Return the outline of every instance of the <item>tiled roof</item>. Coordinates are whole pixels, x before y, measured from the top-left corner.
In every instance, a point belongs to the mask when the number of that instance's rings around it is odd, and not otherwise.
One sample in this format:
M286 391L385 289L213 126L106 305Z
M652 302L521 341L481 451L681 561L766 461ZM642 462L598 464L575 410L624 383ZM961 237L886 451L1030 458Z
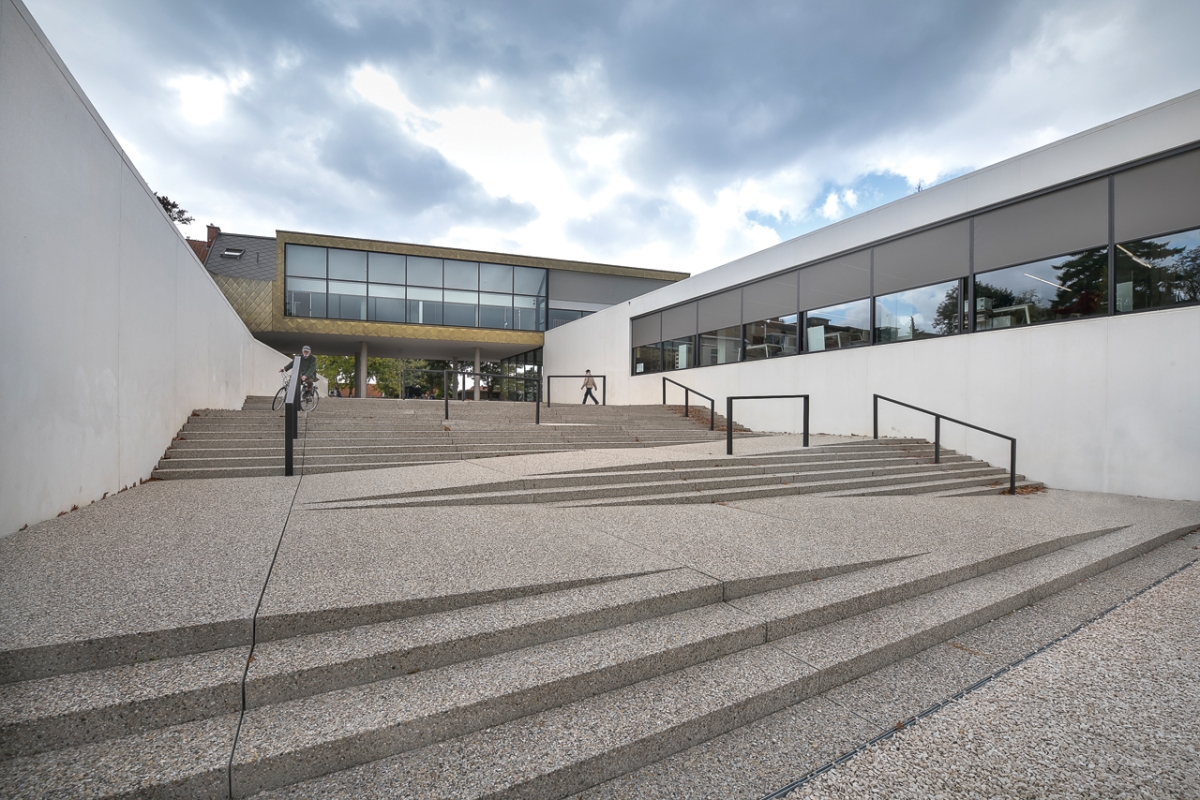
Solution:
M274 280L276 276L276 241L274 237L264 237L222 233L217 236L209 253L205 266L211 273L254 280ZM223 252L243 250L241 257L226 257Z

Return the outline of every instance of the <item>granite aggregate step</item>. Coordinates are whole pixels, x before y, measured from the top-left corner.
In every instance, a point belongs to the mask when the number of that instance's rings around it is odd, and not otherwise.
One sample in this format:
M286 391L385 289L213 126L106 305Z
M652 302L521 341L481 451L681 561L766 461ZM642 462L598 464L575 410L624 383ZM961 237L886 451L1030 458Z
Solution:
M608 501L626 497L639 502L658 495L678 496L679 492L698 493L708 499L718 494L736 496L742 491L753 491L764 497L775 487L787 486L801 494L808 485L818 487L810 491L819 492L826 488L848 485L865 486L924 480L925 475L961 474L977 478L985 476L991 479L1002 472L994 468L967 461L962 466L923 464L875 465L854 469L824 469L800 472L775 471L718 477L676 478L667 473L623 473L628 482L597 485L590 483L565 486L555 483L548 487L534 486L500 489L488 484L472 487L475 491L416 496L391 502L373 503L374 507L392 508L455 505L487 505L491 504L577 502L598 498Z
M264 797L285 798L377 794L399 797L564 797L756 720L968 630L1147 550L1180 533L1130 533L1123 530L1064 547L1034 559L794 635L744 649L501 724L270 792ZM235 796L246 796L266 785L252 773L241 782L235 767Z
M625 497L600 500L561 501L571 507L597 507L631 505L712 503L801 494L823 495L829 492L852 491L864 488L888 487L902 494L922 492L919 488L903 491L905 485L931 484L936 477L939 488L946 488L990 484L1007 473L1003 470L974 462L970 462L960 467L937 465L941 470L911 471L868 477L851 477L838 479L785 482L767 485L750 485L739 488L724 488L707 490L699 486L683 491L672 492L631 494Z

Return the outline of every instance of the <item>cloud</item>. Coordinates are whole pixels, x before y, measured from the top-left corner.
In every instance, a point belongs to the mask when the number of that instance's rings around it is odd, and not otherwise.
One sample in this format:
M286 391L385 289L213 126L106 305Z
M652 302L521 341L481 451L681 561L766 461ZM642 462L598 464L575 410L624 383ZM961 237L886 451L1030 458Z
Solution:
M32 12L152 185L180 200L199 220L254 234L285 228L503 250L697 271L770 244L1200 86L1200 51L1190 40L1200 20L1200 6L1161 0L1025 0L987 4L921 0L901 4L817 2L743 5L675 0L587 0L558 4L518 0L500 6L424 0L168 4L142 0L81 4L62 0L27 0Z

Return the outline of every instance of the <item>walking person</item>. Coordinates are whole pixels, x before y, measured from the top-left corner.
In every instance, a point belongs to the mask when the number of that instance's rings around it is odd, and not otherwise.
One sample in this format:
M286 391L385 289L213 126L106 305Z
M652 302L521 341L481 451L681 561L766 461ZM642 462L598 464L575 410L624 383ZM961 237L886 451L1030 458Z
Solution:
M586 405L589 398L596 404L599 405L599 403L592 391L597 390L597 385L589 370L585 370L585 378L581 388L585 390L583 405Z

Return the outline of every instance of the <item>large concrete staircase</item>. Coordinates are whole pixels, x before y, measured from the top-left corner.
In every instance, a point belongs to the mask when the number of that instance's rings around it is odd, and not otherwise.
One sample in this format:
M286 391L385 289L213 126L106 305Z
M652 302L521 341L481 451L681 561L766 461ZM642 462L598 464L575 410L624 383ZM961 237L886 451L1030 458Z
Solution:
M320 613L259 616L245 636L222 649L188 654L179 635L141 641L136 660L86 641L65 643L53 652L9 651L0 667L0 797L247 797L266 790L269 797L563 798L722 734L948 639L1123 562L1182 533L1133 527L1047 537L1019 547L983 540L966 552L923 554L724 582L686 568L623 576L556 591L525 586L525 595L490 603L488 595L458 597L458 608L402 618L396 610L373 624L334 630Z
M738 500L806 494L822 497L911 495L924 494L945 497L994 494L1009 491L1008 471L943 448L936 464L932 443L915 439L860 439L797 450L747 456L683 459L549 473L503 481L374 495L367 501L355 500L354 507L437 507L526 503L556 503L574 506L665 505L732 502ZM1038 490L1043 485L1017 474L1018 491Z
M496 402L451 402L450 420L444 420L443 401L322 398L314 412L302 413L295 455L298 472L305 474L379 468L467 459L584 449L647 447L708 441L724 435L661 406L598 406L558 405L541 408L541 425L536 424L533 404ZM156 478L240 477L282 475L284 462L283 413L271 411L271 397L249 397L241 411L197 410L187 421L152 474Z

